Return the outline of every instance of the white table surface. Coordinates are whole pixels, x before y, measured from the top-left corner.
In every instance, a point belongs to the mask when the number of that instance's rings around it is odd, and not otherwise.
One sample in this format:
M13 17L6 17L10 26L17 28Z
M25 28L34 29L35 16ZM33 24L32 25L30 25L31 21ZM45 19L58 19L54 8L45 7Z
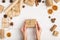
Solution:
M22 8L21 11L20 15L16 17L13 17L13 19L11 21L13 21L14 23L13 27L8 28L4 29L5 30L5 34L4 35L5 35L5 37L4 40L22 40L22 35L21 35L21 31L20 30L23 25L25 19L36 19L38 22L42 30L42 32L41 32L41 40L60 40L60 3L57 3L58 4L54 3L54 5L57 5L58 6L58 10L53 12L53 14L50 16L53 18L55 17L56 18L56 22L55 23L51 23L50 19L48 18L49 15L48 15L47 10L48 8L46 7L45 3L40 3L39 6L37 7L35 5L31 7L31 6L29 6L25 4L22 4L25 5L25 8ZM52 35L52 32L50 32L50 29L55 24L58 26L56 29L59 32L59 35L56 37ZM27 32L28 34L27 34L28 35L28 40L33 40L34 37L33 36L31 36L33 33L31 33L33 31L33 29L32 30L31 29L27 29L28 32ZM9 3L9 0L6 0L6 3L3 3L1 2L2 0L0 0L0 4L2 5L5 7L4 9L8 7L10 3ZM2 27L2 19L4 14L5 14L4 12L0 13L0 28ZM6 37L6 34L7 32L11 32L11 37L10 38ZM30 34L32 34L30 35ZM51 8L51 7L50 7ZM33 37L33 38L32 38Z

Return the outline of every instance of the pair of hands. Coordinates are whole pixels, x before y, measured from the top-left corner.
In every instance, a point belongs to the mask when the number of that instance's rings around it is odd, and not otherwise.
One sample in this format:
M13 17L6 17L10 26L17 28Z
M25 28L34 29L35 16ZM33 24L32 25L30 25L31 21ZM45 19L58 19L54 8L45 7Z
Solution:
M41 27L40 29L39 25L37 21L35 26L36 30L36 40L40 40L41 31ZM21 29L21 30L23 34L23 38L24 36L23 40L27 40L26 33L26 29L28 28L24 25L26 25L25 21L24 24L22 28Z

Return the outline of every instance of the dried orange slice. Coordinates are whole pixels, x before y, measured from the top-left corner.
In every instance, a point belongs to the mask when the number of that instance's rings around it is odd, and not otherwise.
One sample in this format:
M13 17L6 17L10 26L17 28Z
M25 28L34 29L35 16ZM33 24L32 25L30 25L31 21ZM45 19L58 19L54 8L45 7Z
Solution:
M58 8L58 6L54 5L53 4L52 9L56 11Z
M52 14L53 12L53 10L52 9L48 9L48 14Z
M11 33L9 31L7 34L7 37L11 37Z

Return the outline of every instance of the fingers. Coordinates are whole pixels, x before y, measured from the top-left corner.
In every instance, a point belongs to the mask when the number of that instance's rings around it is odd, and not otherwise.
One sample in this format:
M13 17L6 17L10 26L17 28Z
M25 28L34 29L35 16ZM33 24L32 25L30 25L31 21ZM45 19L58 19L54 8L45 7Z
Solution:
M36 30L38 30L39 32L40 28L38 22L36 24Z
M22 33L23 32L26 30L25 23L24 23L23 27L21 29Z

